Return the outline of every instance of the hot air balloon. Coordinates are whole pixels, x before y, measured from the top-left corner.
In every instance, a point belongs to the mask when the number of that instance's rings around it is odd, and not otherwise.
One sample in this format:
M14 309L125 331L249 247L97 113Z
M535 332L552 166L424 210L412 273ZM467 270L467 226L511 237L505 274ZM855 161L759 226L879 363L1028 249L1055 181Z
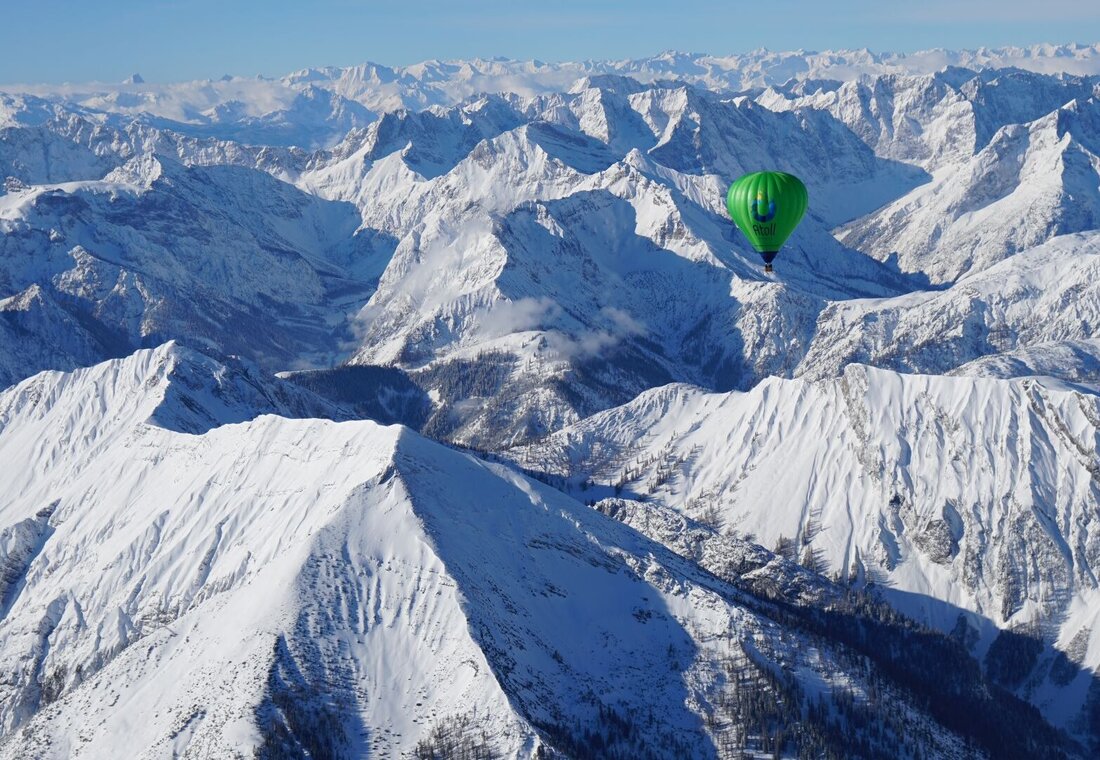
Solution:
M732 219L764 259L766 272L773 271L772 262L781 247L802 219L808 204L808 193L803 183L795 176L780 172L763 171L743 175L730 186L727 196L727 210Z

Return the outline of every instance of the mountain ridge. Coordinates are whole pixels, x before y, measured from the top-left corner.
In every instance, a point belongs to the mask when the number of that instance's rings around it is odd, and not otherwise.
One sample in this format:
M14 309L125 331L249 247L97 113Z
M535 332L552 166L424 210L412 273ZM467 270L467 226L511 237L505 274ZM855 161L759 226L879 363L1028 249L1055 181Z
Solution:
M146 423L151 407L181 401L163 392L196 372L211 378L235 371L172 344L70 374L44 373L0 394L0 452L24 465L21 496L1 508L4 525L27 511L42 527L37 539L5 529L0 545L6 553L32 540L0 623L0 648L15 666L4 686L0 756L95 756L104 750L230 752L309 751L338 756L412 751L446 739L448 730L484 749L519 758L600 748L614 756L715 756L719 736L760 750L770 741L720 700L735 699L740 687L712 681L713 668L737 667L753 693L846 709L843 694L864 694L904 712L908 722L878 721L884 739L799 714L792 726L815 741L834 742L846 735L875 743L891 741L942 757L962 757L968 742L996 748L995 737L958 725L947 728L923 708L904 680L859 666L845 643L820 633L785 631L772 620L776 599L842 592L756 546L737 549L755 558L755 584L771 582L774 596L758 600L628 527L512 470L463 455L397 426L260 416L193 434ZM1016 717L1035 732L1027 735L1039 752L1078 750L1026 711ZM809 672L845 691L806 691L768 678L771 667ZM44 455L67 471L65 481L45 482L33 474ZM990 687L975 672L960 684L978 694ZM155 712L135 728L126 718L129 709ZM22 445L45 432L54 449ZM115 413L103 418L95 402L112 404ZM1021 710L1010 698L1000 709Z

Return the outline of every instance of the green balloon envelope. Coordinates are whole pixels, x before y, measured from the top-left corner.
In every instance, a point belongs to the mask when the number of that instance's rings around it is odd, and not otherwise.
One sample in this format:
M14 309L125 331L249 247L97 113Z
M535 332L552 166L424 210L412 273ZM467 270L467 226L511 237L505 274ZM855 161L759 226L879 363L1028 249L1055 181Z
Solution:
M727 209L730 216L763 258L769 272L773 260L781 247L800 222L808 206L808 194L804 184L795 176L780 172L756 172L742 176L730 186L727 196Z

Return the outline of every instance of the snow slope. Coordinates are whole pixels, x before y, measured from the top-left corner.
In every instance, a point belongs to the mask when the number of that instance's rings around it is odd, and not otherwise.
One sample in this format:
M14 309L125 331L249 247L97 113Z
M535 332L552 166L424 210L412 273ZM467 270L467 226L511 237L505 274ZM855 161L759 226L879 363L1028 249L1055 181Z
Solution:
M932 172L955 167L986 147L999 130L1010 125L1030 123L1074 100L1085 101L1097 95L1099 83L1096 76L1049 76L1016 69L973 69L949 67L939 71L920 74L891 74L849 81L811 80L793 82L781 87L771 87L756 96L757 101L773 110L810 109L825 111L837 118L882 156L919 165Z
M3 702L6 733L60 695L84 682L83 688L40 714L38 725L4 743L10 755L86 756L190 751L215 756L249 751L262 742L265 688L278 679L326 678L336 692L302 710L318 720L328 715L334 744L344 732L353 753L416 741L411 720L464 707L472 695L507 726L509 710L498 689L485 688L488 668L446 614L456 598L407 510L388 516L384 504L370 511L361 485L378 478L392 458L399 432L365 423L329 439L322 431L333 425L312 419L287 430L288 420L265 416L241 430L232 425L198 437L148 425L172 385L169 376L194 358L167 347L70 375L40 375L6 394L3 405L5 462L23 465L12 488L25 496L5 507L4 524L11 524L33 505L48 500L51 525L45 528L5 609L3 636L6 662L19 662ZM344 546L357 560L345 587L332 587L325 579L328 538L358 512L357 535L404 537L379 549ZM314 595L321 590L333 601L352 593L336 611L354 624L329 631L329 641L311 640L307 629L322 627L333 610ZM363 711L374 710L370 735L327 702L336 694L361 701ZM424 592L425 603L368 614L371 600L403 599L406 579ZM401 667L411 658L442 646L444 673ZM427 683L455 684L422 711L412 709ZM351 674L344 663L349 647L362 655L362 673ZM45 464L64 481L43 480L34 471ZM36 437L47 442L44 449L25 444ZM99 404L112 406L116 415L103 416ZM395 684L387 667L403 673Z
M984 269L1008 256L1062 234L1096 229L1100 222L1100 101L1076 99L1035 121L1001 128L985 148L968 160L940 173L936 180L913 191L881 209L843 228L837 237L844 243L884 260L890 257L902 271L926 273L933 283L953 282L966 273Z
M1075 382L1096 386L1100 385L1100 340L1094 339L1053 341L1015 350L978 358L954 370L949 374L986 376L1008 378L1033 375L1052 376Z
M0 394L0 455L10 468L0 518L4 573L0 650L11 667L0 687L0 756L73 757L303 753L341 757L406 754L441 727L466 724L466 736L506 756L532 757L540 745L576 752L598 734L610 755L712 757L724 741L761 742L731 722L728 710L743 684L759 697L777 689L801 699L866 699L883 709L871 746L934 757L963 757L963 739L917 707L907 686L882 675L829 636L775 622L766 603L696 564L557 491L434 443L400 427L262 415L242 422L236 412L258 409L252 399L209 389L241 386L235 371L178 346L168 345L71 373L44 372ZM744 571L792 601L840 596L830 585L756 547L736 544ZM180 415L223 423L197 434L163 426ZM773 667L795 675L795 682L781 686L764 676Z
M1055 342L1089 340L1100 331L1100 294L1097 290L1100 235L1094 232L1056 237L1045 243L959 280L947 289L922 291L885 299L863 299L833 302L819 315L812 342L794 374L817 379L839 374L848 363L858 362L905 372L944 373L954 371L967 362ZM1062 370L1058 365L1048 365L1048 374L1060 375ZM1064 369L1074 373L1071 364Z
M351 336L345 310L368 295L389 258L384 246L358 232L359 216L351 205L320 200L255 169L233 166L185 167L167 158L142 153L100 180L28 186L0 197L0 282L10 295L1 303L0 344L25 347L0 356L0 382L9 383L41 368L67 368L175 337L228 354L240 354L279 370L331 352Z
M680 384L648 391L625 406L603 412L508 456L526 469L570 478L574 491L584 485L595 498L610 491L664 505L770 547L790 543L797 558L809 552L823 572L883 586L886 600L946 631L963 621L975 631L977 652L983 655L999 627L1032 632L1091 670L1100 664L1097 520L1100 500L1100 400L1094 390L1036 378L1001 379L897 374L852 364L836 379L816 381L770 379L746 393L715 394ZM1068 685L1048 682L1049 659L1036 659L1025 668L1034 678L1015 685L1051 714L1065 722L1088 697L1089 678Z

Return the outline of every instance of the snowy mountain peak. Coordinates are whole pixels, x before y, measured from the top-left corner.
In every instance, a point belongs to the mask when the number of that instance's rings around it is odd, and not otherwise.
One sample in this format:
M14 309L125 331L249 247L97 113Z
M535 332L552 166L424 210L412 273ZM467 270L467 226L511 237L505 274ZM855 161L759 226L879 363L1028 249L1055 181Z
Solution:
M125 359L118 359L70 373L44 372L12 387L0 407L0 430L16 423L20 416L38 420L50 419L60 398L93 412L84 419L87 427L73 430L86 437L94 437L110 431L112 426L148 423L179 432L200 433L221 425L245 421L263 414L277 414L286 417L344 418L348 413L295 384L268 377L253 366L242 361L220 362L172 341L153 349L140 350ZM101 417L100 410L106 405L113 411ZM137 405L130 399L141 399Z
M133 185L147 189L151 188L152 184L163 176L165 171L165 159L152 153L142 153L128 160L122 165L108 173L102 180L107 183L126 185Z

